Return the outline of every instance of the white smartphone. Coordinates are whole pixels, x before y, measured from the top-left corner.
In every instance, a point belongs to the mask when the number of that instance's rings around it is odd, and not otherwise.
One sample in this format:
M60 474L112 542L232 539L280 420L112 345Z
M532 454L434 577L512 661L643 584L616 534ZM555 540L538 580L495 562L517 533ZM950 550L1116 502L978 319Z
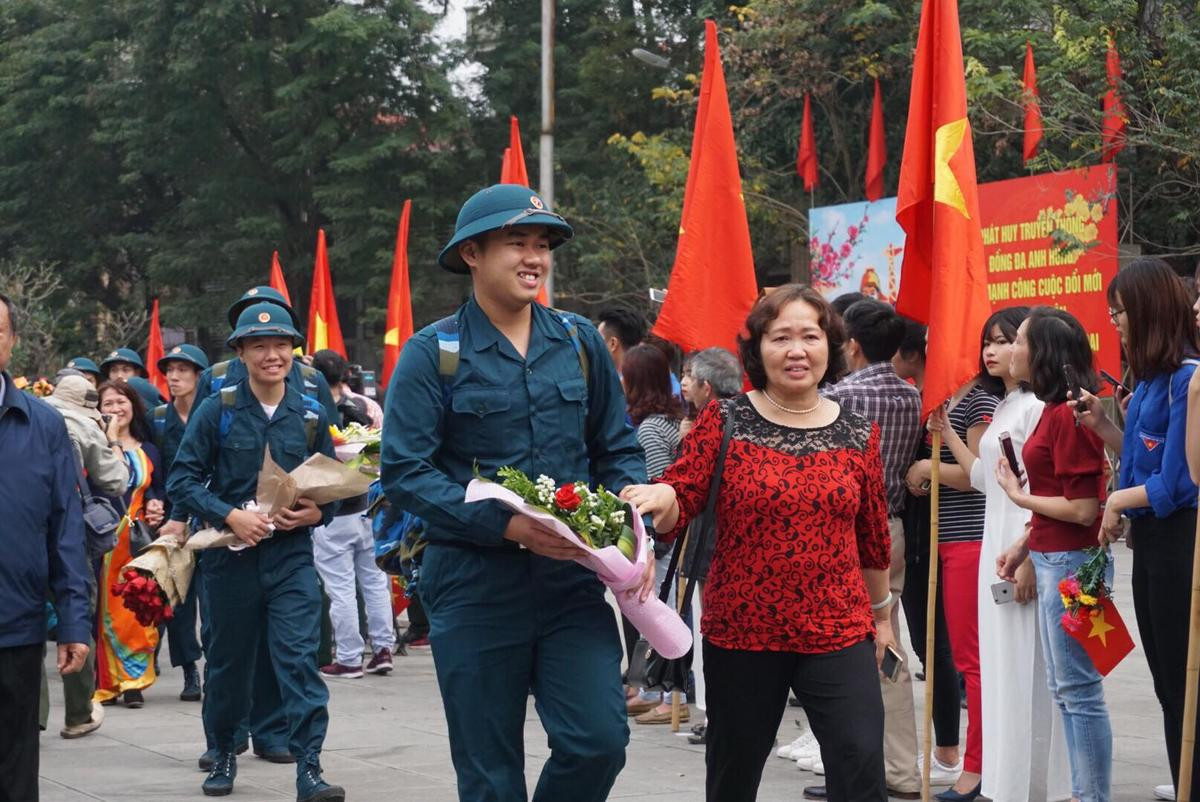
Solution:
M996 604L1004 604L1014 600L1014 587L1013 583L1003 580L991 585L991 590Z

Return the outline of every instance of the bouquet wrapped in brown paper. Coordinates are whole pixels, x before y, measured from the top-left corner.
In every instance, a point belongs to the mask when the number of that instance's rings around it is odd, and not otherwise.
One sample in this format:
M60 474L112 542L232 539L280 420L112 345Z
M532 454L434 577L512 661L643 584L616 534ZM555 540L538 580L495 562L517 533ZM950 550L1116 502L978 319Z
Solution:
M259 473L254 503L257 511L271 517L278 511L293 508L300 498L307 498L320 505L365 494L374 478L323 454L314 454L291 472L284 471L272 458L268 447ZM197 532L188 539L186 548L193 550L241 544L229 529L206 528Z
M194 570L195 555L185 549L172 537L161 537L154 541L138 556L125 565L121 573L121 579L112 590L122 598L125 606L133 612L144 626L157 626L173 618L173 607L181 603L187 594Z

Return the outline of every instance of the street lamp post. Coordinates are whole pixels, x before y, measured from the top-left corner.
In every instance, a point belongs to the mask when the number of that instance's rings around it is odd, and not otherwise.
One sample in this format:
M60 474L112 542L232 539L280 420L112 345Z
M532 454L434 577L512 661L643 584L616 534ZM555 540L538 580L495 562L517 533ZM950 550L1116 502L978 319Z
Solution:
M539 189L542 198L551 209L555 209L553 162L555 112L554 91L554 33L556 21L555 0L542 0L541 11L541 122L539 154ZM554 305L554 277L552 269L545 284L548 303Z

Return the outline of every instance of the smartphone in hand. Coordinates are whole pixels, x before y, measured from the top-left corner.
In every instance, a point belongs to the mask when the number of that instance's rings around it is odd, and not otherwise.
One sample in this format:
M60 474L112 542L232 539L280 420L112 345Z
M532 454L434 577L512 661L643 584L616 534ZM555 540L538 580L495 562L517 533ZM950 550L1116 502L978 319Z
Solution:
M997 605L1008 603L1014 600L1014 583L1002 580L991 585L991 590L994 600Z
M1025 477L1020 467L1010 433L1004 430L999 437L1001 446L1009 468L1022 486L1025 484Z
M1066 383L1067 389L1071 394L1071 399L1077 401L1076 408L1077 414L1088 411L1088 407L1082 398L1082 387L1078 373L1072 365L1065 363L1062 367L1063 373Z
M891 682L897 682L905 659L889 644L886 648L880 669L882 674Z
M1122 395L1129 395L1132 391L1126 386L1106 371L1100 370L1100 376L1104 381L1112 386L1114 393L1118 398Z

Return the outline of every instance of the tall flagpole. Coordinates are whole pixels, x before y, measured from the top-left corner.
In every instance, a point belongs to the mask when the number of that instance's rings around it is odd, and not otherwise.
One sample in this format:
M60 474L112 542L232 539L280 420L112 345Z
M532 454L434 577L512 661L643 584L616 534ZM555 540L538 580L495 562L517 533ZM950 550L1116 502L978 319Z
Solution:
M1186 682L1177 792L1178 802L1189 802L1194 790L1191 786L1193 763L1197 702L1197 683L1200 678L1200 586L1200 517L1197 518L1197 533L1193 550L1192 583L1189 635L1185 678Z
M936 606L938 581L939 510L940 488L939 482L942 435L941 431L932 431L932 444L930 490L931 507L930 514L930 529L928 594L926 616L926 640L925 653L926 673L924 712L924 736L921 799L925 802L930 801L930 778L933 731L932 726L932 714L935 672L932 667L935 652Z
M550 209L555 209L553 163L555 112L554 50L556 18L555 0L542 0L541 13L541 123L539 154L539 194ZM546 279L545 287L548 305L554 306L554 276L552 268Z

